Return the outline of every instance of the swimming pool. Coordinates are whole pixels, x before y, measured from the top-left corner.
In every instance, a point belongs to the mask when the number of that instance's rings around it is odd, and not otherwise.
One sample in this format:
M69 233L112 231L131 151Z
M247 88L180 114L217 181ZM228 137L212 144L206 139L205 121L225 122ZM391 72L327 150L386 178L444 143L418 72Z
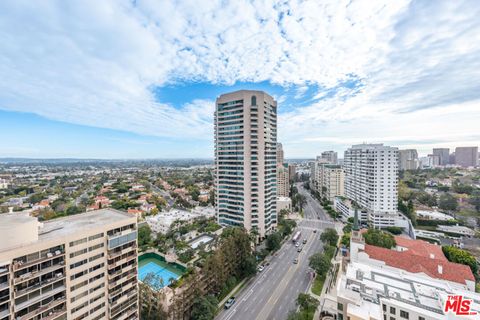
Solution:
M185 273L185 269L182 265L167 263L162 256L154 253L147 253L139 256L139 266L138 277L140 281L144 281L147 277L150 286L157 290L162 288L170 284L173 279L177 280Z

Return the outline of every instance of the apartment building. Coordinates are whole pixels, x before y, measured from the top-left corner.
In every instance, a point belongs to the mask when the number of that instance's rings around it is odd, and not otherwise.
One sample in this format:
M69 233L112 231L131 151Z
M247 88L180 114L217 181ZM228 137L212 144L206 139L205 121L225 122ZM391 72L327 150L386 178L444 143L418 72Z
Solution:
M344 196L344 171L342 167L338 165L326 164L321 166L323 171L321 185L322 189L322 193L329 201L333 202L336 196Z
M325 151L323 152L322 152L320 157L317 156L317 161L319 161L321 159L325 160L328 163L333 164L337 164L338 162L338 156L337 152L333 151Z
M271 96L262 91L242 90L221 95L216 101L215 122L215 163L216 167L215 176L217 212L218 223L225 226L236 225L244 226L249 232L253 227L257 229L260 237L264 237L276 227L277 219L276 211L277 177L277 103Z
M284 152L283 147L281 143L277 143L276 160L278 165L282 164L283 166L284 160Z
M139 319L138 303L137 260L137 228L136 217L113 209L104 209L39 223L37 218L21 214L0 214L0 320L59 319L90 319L94 320L105 319L129 320Z
M413 240L397 236L395 238L397 244L394 249L388 249L365 244L360 231L353 231L350 246L350 256L342 262L347 264L340 270L333 289L327 296L325 312L335 316L339 319L382 320L413 319L417 320L456 319L477 319L478 315L473 313L458 317L452 313L446 313L444 307L450 296L461 296L466 299L472 299L471 312L480 312L480 294L475 293L475 277L468 266L449 262L445 257L440 246L419 240Z
M357 202L359 206L369 211L369 220L374 227L378 228L395 225L399 219L397 207L398 195L398 149L380 144L362 144L355 145L345 151L344 159L345 181L345 193L346 197Z
M432 154L436 156L438 156L440 166L445 166L449 164L450 150L449 148L433 148L433 150Z
M290 185L290 183L288 165L282 164L278 164L277 169L277 197L289 197Z
M399 170L415 170L419 168L420 166L420 162L418 158L418 153L416 149L408 149L404 150L399 150Z
M478 148L479 147L457 147L455 150L455 163L460 166L465 167L473 167L478 166L479 162L478 157L479 159Z

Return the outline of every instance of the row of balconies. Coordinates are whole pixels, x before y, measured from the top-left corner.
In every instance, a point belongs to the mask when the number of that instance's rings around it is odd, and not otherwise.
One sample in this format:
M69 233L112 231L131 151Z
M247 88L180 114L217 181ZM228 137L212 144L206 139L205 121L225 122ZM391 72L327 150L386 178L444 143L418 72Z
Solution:
M61 268L63 269L65 264L64 261L60 261L59 263L51 266L44 269L34 271L23 274L18 277L14 278L14 283L15 285L31 279L48 273L57 270Z
M47 285L65 278L65 276L62 269L62 272L60 272L56 273L53 277L44 281L39 282L33 285L20 290L17 290L17 288L14 289L14 297L17 298L27 293L32 291L43 287Z
M17 260L12 264L14 272L15 271L20 270L36 264L38 264L64 255L64 250L54 250L56 251L46 253L45 255L40 257L37 259L31 261L21 260Z
M20 317L19 320L27 320L35 317L46 311L62 304L66 302L66 298L65 295L63 295L45 305L30 312L25 315ZM65 290L65 287L63 287L63 290Z

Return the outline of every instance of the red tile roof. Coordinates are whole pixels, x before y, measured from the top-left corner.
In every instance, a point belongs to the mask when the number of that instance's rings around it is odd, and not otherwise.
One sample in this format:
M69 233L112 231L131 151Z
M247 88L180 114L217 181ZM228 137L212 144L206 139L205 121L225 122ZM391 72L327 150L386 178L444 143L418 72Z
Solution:
M476 281L473 274L468 266L450 262L445 259L435 257L434 259L420 255L415 254L413 250L397 251L365 244L365 251L369 256L372 259L384 261L386 265L404 270L413 273L424 273L433 278L441 279L464 284L466 280ZM441 265L443 270L441 274L438 271L438 266Z
M432 244L426 241L420 240L414 240L400 236L394 236L397 246L406 247L411 253L416 255L425 257L430 258L430 255L433 254L435 259L443 260L444 261L448 261L444 255L440 246L438 245Z

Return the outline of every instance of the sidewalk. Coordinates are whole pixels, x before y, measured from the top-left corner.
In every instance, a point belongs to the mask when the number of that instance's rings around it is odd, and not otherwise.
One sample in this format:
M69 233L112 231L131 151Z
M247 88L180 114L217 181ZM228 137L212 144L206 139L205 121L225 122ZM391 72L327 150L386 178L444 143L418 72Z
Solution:
M230 297L235 295L246 283L251 281L255 277L250 277L244 279L231 290L222 301L219 302L218 307L219 308L223 308L223 306L225 303Z

